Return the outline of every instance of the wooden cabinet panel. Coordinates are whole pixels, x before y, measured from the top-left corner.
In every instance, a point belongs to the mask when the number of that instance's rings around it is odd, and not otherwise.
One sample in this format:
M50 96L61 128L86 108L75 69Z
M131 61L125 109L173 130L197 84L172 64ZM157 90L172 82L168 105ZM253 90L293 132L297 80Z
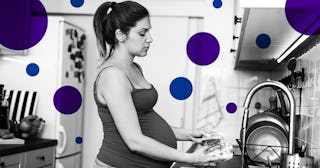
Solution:
M26 168L39 168L43 166L48 165L53 163L53 157L54 149L53 147L49 147L47 148L39 149L27 152L26 153Z
M20 168L20 164L14 164L16 165L12 165L5 167L8 168Z
M20 154L13 154L15 155L10 155L2 157L1 162L6 166L16 165L18 164L19 166L20 158Z

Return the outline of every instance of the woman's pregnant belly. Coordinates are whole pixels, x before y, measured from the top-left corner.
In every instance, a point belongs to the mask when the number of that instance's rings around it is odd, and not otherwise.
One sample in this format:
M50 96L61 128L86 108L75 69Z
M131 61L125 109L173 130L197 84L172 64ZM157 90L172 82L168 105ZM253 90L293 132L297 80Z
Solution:
M151 111L146 113L140 114L138 114L139 121L143 134L160 142L168 146L175 148L177 147L177 144L175 136L171 128L165 120L159 115L155 112L153 111Z

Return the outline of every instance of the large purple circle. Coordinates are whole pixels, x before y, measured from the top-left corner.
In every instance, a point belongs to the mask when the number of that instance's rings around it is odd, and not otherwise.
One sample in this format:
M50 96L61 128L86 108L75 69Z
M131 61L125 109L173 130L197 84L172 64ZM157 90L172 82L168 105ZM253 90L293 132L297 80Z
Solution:
M307 35L315 35L320 34L320 1L318 0L287 0L286 2L285 11L287 19L289 23L292 27L294 29L300 33Z
M199 65L208 65L214 62L217 58L219 54L220 50L219 42L218 41L212 34L204 32L199 32L201 33L197 33L190 38L187 44L187 54L190 60L196 64Z
M64 114L71 114L76 112L80 107L82 103L82 97L80 92L75 88L71 86L63 86L57 90L54 96L54 104L56 109L60 112Z
M0 19L2 23L0 27L0 43L4 46L10 49L17 50L22 50L27 49L34 46L41 40L45 33L47 28L48 20L46 11L42 3L38 0L2 0L0 7Z

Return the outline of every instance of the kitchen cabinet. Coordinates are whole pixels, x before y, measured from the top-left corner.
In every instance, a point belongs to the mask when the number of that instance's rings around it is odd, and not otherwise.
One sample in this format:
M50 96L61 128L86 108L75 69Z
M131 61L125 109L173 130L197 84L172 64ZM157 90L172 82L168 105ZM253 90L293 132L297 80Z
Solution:
M1 158L1 162L0 166L3 166L0 168L16 168L14 167L21 168L41 168L45 166L48 167L53 167L54 165L54 158L55 148L53 147L46 147L48 148L44 148L16 154L5 156Z
M55 167L55 147L58 141L54 140L42 139L37 139L39 140L34 140L34 142L28 142L27 140L26 144L18 145L0 145L0 168L50 168Z
M5 156L0 159L0 168L13 168L17 167L19 168L21 158L19 157L22 155L18 154L15 154L11 155Z
M239 1L241 7L246 8L283 8L285 6L286 0L257 0L259 1L255 0L237 0L235 1Z
M31 167L38 168L45 166L51 166L53 165L55 149L52 147L46 147L48 148L39 149L31 151L25 153L25 161L26 159L25 167L27 168Z
M285 56L282 58L288 59L292 52L301 44L307 40L308 36L304 35L296 31L291 27L286 18L284 8L244 8L244 16L243 14L241 29L238 46L237 47L235 69L238 70L255 70L270 71L274 69L278 64L277 60L281 55ZM270 40L269 44L265 47L259 47L257 37L262 34L267 35ZM263 43L266 41L262 41Z

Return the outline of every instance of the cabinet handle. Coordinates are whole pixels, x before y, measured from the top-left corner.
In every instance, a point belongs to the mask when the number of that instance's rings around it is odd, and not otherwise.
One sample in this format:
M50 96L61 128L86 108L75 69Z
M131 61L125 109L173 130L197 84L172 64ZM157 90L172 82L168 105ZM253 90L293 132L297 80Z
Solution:
M235 26L237 23L241 23L242 22L242 18L240 18L236 16L234 18L234 22Z
M233 40L238 39L240 37L233 35Z
M237 50L233 49L230 49L230 53L235 52Z
M37 156L37 159L43 161L45 160L45 156Z

